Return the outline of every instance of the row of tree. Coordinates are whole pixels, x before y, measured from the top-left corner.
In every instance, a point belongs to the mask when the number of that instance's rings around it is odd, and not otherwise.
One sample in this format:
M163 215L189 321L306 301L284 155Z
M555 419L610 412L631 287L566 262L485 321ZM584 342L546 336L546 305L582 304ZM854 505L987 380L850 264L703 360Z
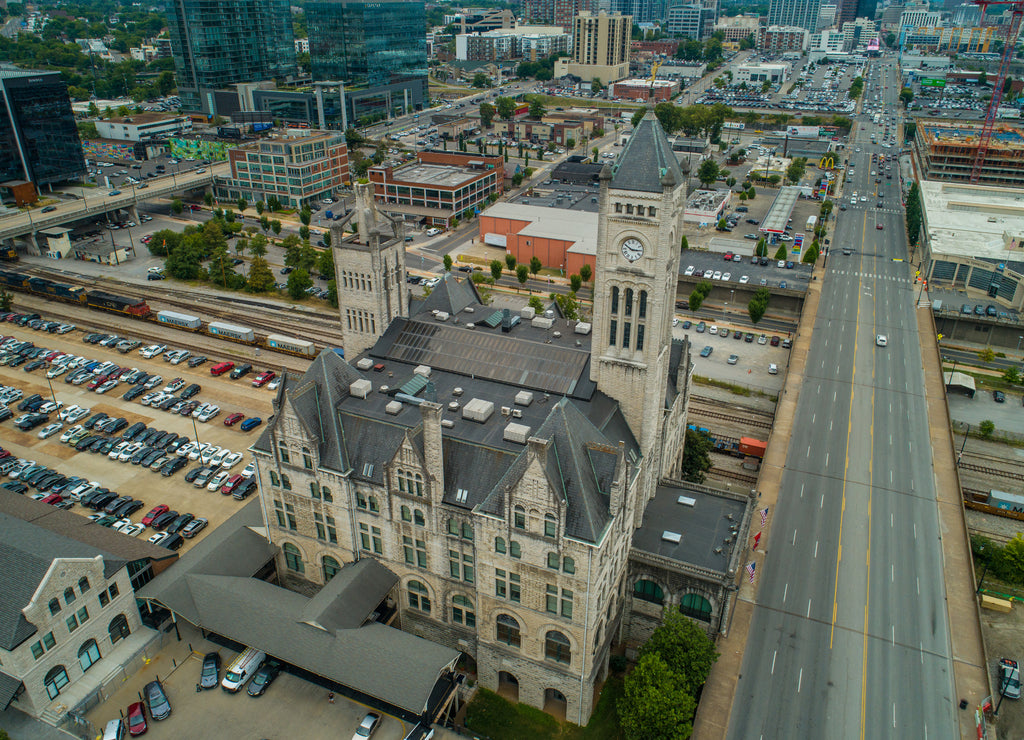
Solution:
M917 245L921 229L923 215L921 198L919 186L916 180L911 185L907 196L906 205L906 222L908 241L912 247Z
M713 142L719 141L724 121L733 115L732 109L719 102L709 106L703 105L677 106L667 101L658 103L654 109L655 115L668 136L681 131L686 137L706 136ZM645 114L645 109L638 109L634 114L631 121L634 129Z

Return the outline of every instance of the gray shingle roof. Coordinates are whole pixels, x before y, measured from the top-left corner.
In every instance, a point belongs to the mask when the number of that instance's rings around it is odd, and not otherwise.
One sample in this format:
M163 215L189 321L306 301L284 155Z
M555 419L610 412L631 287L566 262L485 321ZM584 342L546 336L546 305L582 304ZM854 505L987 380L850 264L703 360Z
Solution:
M635 129L612 169L613 173L611 187L616 189L659 193L663 191L662 178L669 177L673 185L683 184L684 180L681 170L663 129L654 115L653 110L649 110Z
M406 712L421 714L438 679L454 665L459 652L379 623L362 624L398 580L397 575L370 558L347 566L313 599L250 576L264 567L277 548L253 528L263 527L258 501L253 500L184 555L178 564L157 576L139 592L140 597L157 600L194 624L266 653L293 665L379 699Z
M424 299L411 301L410 309L408 315L413 316L438 310L455 316L469 306L482 307L482 303L474 285L469 278L457 278L453 273L445 273L442 279L431 291L430 295Z
M23 682L17 678L0 671L0 711L5 711L21 687Z
M346 469L351 469L353 478L383 485L386 464L391 461L403 441L408 430L405 426L375 420L349 413L342 413L338 415L340 427L340 439L344 447L343 457Z

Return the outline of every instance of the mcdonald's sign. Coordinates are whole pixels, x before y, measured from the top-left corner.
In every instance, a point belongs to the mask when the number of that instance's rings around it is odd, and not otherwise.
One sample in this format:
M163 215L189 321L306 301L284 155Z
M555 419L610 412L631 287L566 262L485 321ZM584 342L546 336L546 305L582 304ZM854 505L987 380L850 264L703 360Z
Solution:
M819 168L824 169L835 169L835 160L833 155L828 154L823 156L819 162Z

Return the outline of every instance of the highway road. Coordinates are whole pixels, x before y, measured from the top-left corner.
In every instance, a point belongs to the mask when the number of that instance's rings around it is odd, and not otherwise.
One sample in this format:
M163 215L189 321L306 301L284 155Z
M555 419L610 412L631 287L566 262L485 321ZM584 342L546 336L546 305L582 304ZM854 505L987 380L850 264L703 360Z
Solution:
M860 130L848 153L857 173L845 187L846 211L839 214L833 246L852 246L857 251L846 257L835 249L828 260L813 337L800 390L777 507L770 513L772 524L730 723L728 736L736 740L810 738L958 738L948 619L942 573L942 553L914 305L916 297L908 263L892 261L907 254L897 175L880 183L887 207L879 209L874 199L849 205L851 190L874 192L871 153L888 154L899 150L881 147L882 130L862 114ZM864 95L868 101L879 87L887 109L895 110L900 80L892 60L874 61ZM872 130L879 134L879 146L869 143ZM878 334L887 336L887 347L876 344Z

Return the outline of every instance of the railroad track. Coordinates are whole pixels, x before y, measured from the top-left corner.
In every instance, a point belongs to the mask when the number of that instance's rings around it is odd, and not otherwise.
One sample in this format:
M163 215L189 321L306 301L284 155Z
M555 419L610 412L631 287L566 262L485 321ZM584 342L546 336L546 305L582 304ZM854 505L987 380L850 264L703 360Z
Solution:
M963 458L972 458L976 460L985 461L998 464L1011 465L1019 465L1020 463L1015 460L1008 459L1004 456L1000 456L965 450L963 454Z
M961 462L958 464L961 469L993 476L1007 478L1020 481L1024 481L1024 473L1017 472L995 468L990 468L970 463Z
M707 410L702 408L691 405L689 410L691 414L733 423L745 427L755 427L761 429L769 430L773 427L771 422L750 418L745 418L722 413L718 411Z
M757 476L737 472L713 467L708 471L709 475L738 481L751 486L755 486L757 482Z

